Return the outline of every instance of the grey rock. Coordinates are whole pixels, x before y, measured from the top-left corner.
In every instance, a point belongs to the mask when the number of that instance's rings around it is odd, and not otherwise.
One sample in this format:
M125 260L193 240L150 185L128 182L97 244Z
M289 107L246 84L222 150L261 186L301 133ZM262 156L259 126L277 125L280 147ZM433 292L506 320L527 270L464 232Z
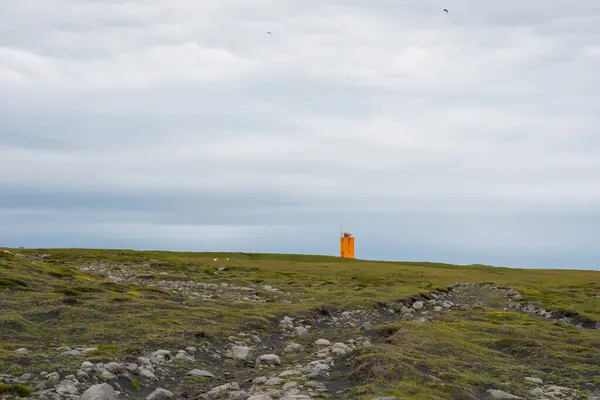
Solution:
M372 324L371 323L367 321L362 324L361 325L361 329L364 330L370 330L372 328Z
M146 378L154 380L157 380L157 378L153 371L147 367L143 366L140 366L138 370L139 375Z
M423 308L424 307L424 303L421 301L415 301L412 306L415 310L419 310Z
M287 316L285 316L280 322L280 326L285 329L291 330L295 328L294 327L293 318L291 318Z
M56 393L60 395L77 395L79 391L74 381L68 380L63 380L56 388Z
M306 388L307 387L314 389L318 391L327 391L327 389L324 383L317 381L310 381L305 384Z
M93 371L100 373L101 372L105 370L104 365L104 363L98 363L94 365Z
M443 307L439 306L435 306L434 309L434 311L439 312L441 312L443 309Z
M529 377L525 377L525 380L531 382L538 384L543 384L543 380L541 378Z
M272 398L266 394L257 394L259 395L254 395L247 398L247 400L272 400Z
M160 388L158 388L155 390L150 394L146 397L146 400L165 400L174 397L174 393L171 392L167 390Z
M267 382L268 378L263 376L264 377L258 377L253 379L252 383L255 384L263 384Z
M60 381L60 375L57 373L59 372L53 372L45 376L46 380L46 382L49 386L53 386L59 383Z
M282 379L281 378L273 377L271 378L269 378L265 383L266 385L271 386L276 386L281 384L282 383Z
M32 379L35 376L31 373L25 373L19 377L19 380L23 382L26 382Z
M274 354L266 354L259 356L256 360L256 365L266 364L271 366L276 365L280 365L281 363L280 357Z
M240 390L242 391L234 391L230 392L229 399L230 400L245 400L249 398L250 396L246 391Z
M239 391L240 389L239 383L235 382L230 382L232 383L228 383L213 388L208 392L208 396L211 398L219 398L223 392L230 391Z
M251 347L241 346L234 346L228 351L227 356L234 359L243 360L247 359L251 351Z
M117 376L107 370L105 370L100 373L100 378L105 381L111 381L117 379Z
M308 329L302 326L297 326L294 331L296 337L303 337L308 335L309 333Z
M196 353L197 349L196 347L190 346L191 347L187 347L186 350L188 353L194 355Z
M71 350L61 353L61 355L66 356L78 356L83 354L84 353L80 350L74 349L76 350Z
M137 357L136 360L137 365L150 366L152 365L150 358L146 357Z
M331 346L331 344L329 340L323 339L319 339L315 341L314 344L319 347L330 346Z
M14 351L14 352L18 354L28 354L30 353L28 349L24 348L20 348Z
M444 301L442 304L444 308L451 308L453 307L453 303L449 301Z
M172 358L171 352L167 350L156 350L150 357L150 361L154 364L165 364L169 362Z
M132 373L137 373L138 369L138 365L134 363L128 363L125 367L126 370Z
M301 344L297 343L289 343L284 350L284 353L298 353L303 351L305 349L304 348Z
M80 369L83 371L87 372L91 372L93 370L94 366L91 362L87 361L84 361L81 365Z
M103 384L94 385L87 389L82 395L80 400L118 400L118 396L113 387L105 383L101 383Z
M300 385L296 382L286 382L282 387L283 390L288 391L295 388L299 386Z
M78 372L77 370L76 376L78 380L87 381L89 378L89 376L87 372L83 370L79 370Z
M124 371L125 369L123 365L115 362L112 362L105 364L104 367L106 370L113 374L118 374Z
M280 398L280 400L311 400L311 397L304 395L287 395L285 396Z
M291 376L298 376L302 375L302 371L296 370L288 370L284 371L278 375L281 378L283 378Z
M215 378L215 375L209 371L197 369L193 369L186 374L189 376L197 376L211 378Z
M353 351L353 349L345 344L343 343L335 343L332 347L331 351L333 354L340 355L345 355Z
M499 399L522 399L522 398L511 394L501 390L491 389L490 388L487 392L494 398Z

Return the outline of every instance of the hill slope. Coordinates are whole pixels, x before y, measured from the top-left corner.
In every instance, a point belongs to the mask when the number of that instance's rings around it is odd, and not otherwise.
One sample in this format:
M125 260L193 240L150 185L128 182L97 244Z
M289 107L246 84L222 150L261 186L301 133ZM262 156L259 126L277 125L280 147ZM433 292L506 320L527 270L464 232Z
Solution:
M40 249L0 256L0 342L0 376L5 375L6 383L0 390L11 396L26 389L16 384L25 384L44 398L76 398L92 384L106 381L134 398L144 398L157 387L169 389L178 397L199 397L221 384L231 384L224 391L240 398L267 393L272 398L288 394L341 398L371 398L385 394L404 399L485 399L504 391L526 399L558 396L549 385L564 386L562 398L593 397L600 389L600 275L599 271L526 270L477 266L460 267L445 264L377 262L302 255L146 252L111 250ZM293 372L265 385L250 380L262 376L274 376L287 369ZM214 376L184 377L192 369L209 370ZM279 356L257 360L258 356L271 353ZM330 340L330 344L314 341L321 338ZM58 373L40 377L41 371Z

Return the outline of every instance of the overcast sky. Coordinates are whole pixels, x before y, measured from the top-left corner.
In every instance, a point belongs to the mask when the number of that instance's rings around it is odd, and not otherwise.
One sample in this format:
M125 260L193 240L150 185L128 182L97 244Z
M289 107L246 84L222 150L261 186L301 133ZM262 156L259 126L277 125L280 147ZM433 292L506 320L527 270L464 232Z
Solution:
M478 263L516 267L598 269L600 265L600 6L599 0L510 0L481 2L462 0L230 0L208 1L186 0L4 0L0 2L0 246L53 247L107 247L153 249L312 253L339 255L339 227L356 235L356 254L358 258Z

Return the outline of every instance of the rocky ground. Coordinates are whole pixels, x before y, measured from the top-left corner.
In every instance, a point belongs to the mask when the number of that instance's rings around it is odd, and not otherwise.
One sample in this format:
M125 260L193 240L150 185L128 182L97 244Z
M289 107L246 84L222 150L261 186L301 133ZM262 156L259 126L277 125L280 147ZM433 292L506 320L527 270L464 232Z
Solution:
M379 305L371 310L344 310L323 308L319 314L299 316L280 316L279 325L270 329L239 332L223 341L206 341L204 346L175 349L159 349L143 357L92 363L84 359L93 348L56 348L56 354L81 358L80 369L69 371L32 371L22 376L0 376L5 384L23 384L33 388L34 395L42 400L108 400L122 398L157 400L169 399L304 400L315 398L343 399L351 397L350 388L357 383L349 379L349 364L359 349L367 348L381 338L372 327L399 321L414 321L425 324L432 323L442 314L464 311L474 308L490 308L528 313L533 318L542 318L574 325L581 329L600 329L600 323L585 320L577 315L568 315L521 302L522 294L512 288L489 284L456 284L447 289ZM219 284L161 278L159 269L149 266L144 270L131 270L100 263L79 266L83 270L104 274L112 281L151 286L208 301L218 299L233 302L263 302L272 301L295 302L303 300L267 285L242 287L223 282ZM523 377L532 385L528 399L600 399L600 388L590 382L584 390L544 384L543 377ZM499 389L488 389L481 398L510 399L524 398ZM227 271L215 269L216 276ZM28 352L25 347L15 352Z
M305 299L300 299L288 292L284 292L269 285L259 285L237 286L228 282L201 282L197 280L184 280L184 276L177 279L169 279L170 274L161 270L161 265L149 263L141 265L136 265L134 269L127 265L96 262L78 266L81 271L98 273L105 276L110 280L117 283L124 283L156 288L190 298L203 300L207 302L224 301L234 305L256 302L262 303L275 301L290 302L301 302ZM216 266L211 273L214 278L226 280L228 267Z

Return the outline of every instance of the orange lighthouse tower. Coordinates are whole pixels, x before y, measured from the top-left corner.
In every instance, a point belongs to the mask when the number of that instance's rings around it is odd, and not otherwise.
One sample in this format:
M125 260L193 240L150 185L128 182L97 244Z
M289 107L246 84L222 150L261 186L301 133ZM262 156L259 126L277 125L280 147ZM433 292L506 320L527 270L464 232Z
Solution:
M340 237L340 256L343 258L355 258L354 245L354 237L350 233L346 232Z

